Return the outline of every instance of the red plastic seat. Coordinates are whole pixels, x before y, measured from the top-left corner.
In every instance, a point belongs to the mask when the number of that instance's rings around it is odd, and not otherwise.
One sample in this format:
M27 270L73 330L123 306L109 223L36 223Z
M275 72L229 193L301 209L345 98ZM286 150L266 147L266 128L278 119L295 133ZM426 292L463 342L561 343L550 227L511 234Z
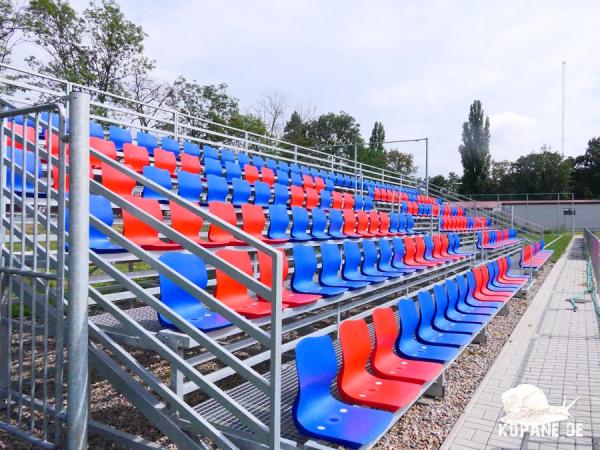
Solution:
M179 244L172 242L168 242L162 241L159 237L159 232L146 223L143 219L138 218L124 209L122 210L123 226L123 235L136 244L147 250L169 250L181 248ZM160 205L157 200L147 199L136 197L131 197L127 200L139 209L147 213L157 220L162 221L163 217Z
M380 188L376 187L374 189L374 200L377 201L381 200L382 198L382 191Z
M274 185L275 181L275 174L273 170L269 168L265 167L264 166L261 170L261 181L262 181L268 184L272 187Z
M177 162L175 154L172 152L168 151L158 148L154 149L154 165L155 167L168 170L171 175L173 175L177 167Z
M375 347L374 351L371 355L370 364L371 369L374 374L380 377L412 382L421 384L436 379L441 373L443 369L443 364L434 362L410 359L403 358L394 353L395 344L398 337L399 331L398 325L393 310L387 306L383 308L376 308L373 312L373 324L375 332Z
M220 301L238 313L249 318L254 318L268 316L271 312L271 303L249 295L247 287L225 273L219 270L215 270L216 274L216 286L214 296ZM219 250L214 254L243 272L252 277L253 273L252 264L248 252L244 251L224 250Z
M379 235L384 236L397 235L397 233L390 232L390 217L388 213L384 212L380 212L379 215Z
M313 303L321 298L321 296L316 294L305 294L293 292L283 287L282 298L283 303L291 307L295 307ZM259 281L270 288L272 285L272 264L271 257L262 252L258 252L258 259L260 274ZM288 276L289 267L287 257L284 249L278 249L283 255L283 263L282 286Z
M114 160L117 160L117 151L114 142L102 139L95 137L90 137L89 142L90 147L95 150L101 153ZM101 161L97 158L90 155L90 165L94 168L101 168Z
M417 260L417 253L416 244L414 239L407 236L404 240L405 252L404 259L404 263L412 267L423 268L423 269L436 266L437 264L432 262L426 261L421 258Z
M356 231L357 221L355 212L352 210L344 210L343 213L344 223L343 228L343 232L346 236L351 237L361 237Z
M357 211L357 226L356 231L360 236L365 237L373 237L376 235L369 231L369 213L362 211Z
M315 189L311 188L307 188L305 191L306 195L306 209L310 210L313 208L317 207L319 203L319 194Z
M371 210L368 214L369 218L369 225L368 232L373 236L379 237L385 235L380 232L380 217L379 213L375 210ZM389 222L388 227L389 229Z
M263 233L265 227L266 219L262 206L253 204L246 203L241 205L243 230L249 234L265 242L272 244L279 243L283 243L287 241L286 239L273 239L265 237Z
M337 191L333 191L332 194L332 208L335 209L341 210L343 206L343 194Z
M52 165L51 173L52 181L52 188L58 191L59 187L59 167L56 165ZM70 184L69 181L69 171L67 170L65 174L65 191L68 192ZM89 178L93 180L93 169L91 165L89 167ZM69 157L67 154L66 163L69 164Z
M218 201L209 202L209 212L217 216L232 225L237 226L237 218L234 206L230 203ZM209 224L208 237L210 242L218 243L221 245L245 245L245 242L235 239L231 233L219 227L219 226L213 223Z
M343 193L343 209L349 209L353 210L355 204L354 197L352 194L348 193Z
M489 273L486 265L484 265L474 269L475 277L478 285L480 285L479 292L485 295L492 296L496 296L500 297L511 298L514 294L514 292L498 291L491 290L488 288L489 278ZM479 272L479 280L478 277L477 272Z
M100 164L102 175L102 182L103 186L115 193L116 193L122 196L131 196L132 192L136 185L136 181L127 175L103 162Z
M341 323L339 333L342 352L342 367L338 377L338 389L343 400L359 404L394 412L408 405L420 394L422 384L382 378L369 373L366 368L372 348L368 327L363 319L357 320L347 320Z
M303 175L302 178L303 183L303 187L305 190L309 188L313 188L314 186L313 179L311 175Z
M392 202L393 198L393 191L388 189L385 193L386 195L385 201L386 200L388 202Z
M203 218L172 201L170 202L171 220L172 228L199 244L206 247L215 247L223 244L207 241L199 236L204 222Z
M449 243L447 236L438 234L439 235L433 235L432 240L433 238L434 247L432 252L432 256L437 259L444 259L448 261L463 259L467 256L465 255L452 255L447 252L448 247Z
M324 189L326 185L324 180L320 177L316 177L315 180L314 188L319 192Z
M255 181L259 180L259 173L257 167L253 166L249 164L245 164L244 167L244 176L245 180L249 182L250 184L254 184Z
M123 146L124 159L124 163L129 165L137 172L142 172L145 166L149 165L149 157L147 149L133 144L125 143Z
M23 149L23 145L18 138L23 138L24 142L26 140L28 144L32 145L34 144L38 134L36 132L35 127L26 126L24 131L23 125L18 124L14 124L11 122L7 122L4 126L11 130L11 132L5 133L7 141L7 147L13 146L11 138L12 136L12 130L14 130L14 134L16 138L14 144L14 147L18 149ZM56 153L58 153L58 145L56 145Z
M199 157L185 153L181 153L180 156L181 166L181 170L184 171L196 174L201 174L202 170L201 163Z
M290 208L294 206L304 207L304 192L303 187L291 185L290 188L291 199L290 202Z
M441 261L430 261L425 259L425 255L426 247L424 239L422 236L416 236L415 239L415 261L420 264L425 265L432 267L439 265L443 262Z
M484 301L505 302L509 299L503 295L495 295L499 292L494 292L494 295L490 295L482 292L483 282L481 273L478 267L471 269L475 279L475 288L473 293L473 297L477 300Z

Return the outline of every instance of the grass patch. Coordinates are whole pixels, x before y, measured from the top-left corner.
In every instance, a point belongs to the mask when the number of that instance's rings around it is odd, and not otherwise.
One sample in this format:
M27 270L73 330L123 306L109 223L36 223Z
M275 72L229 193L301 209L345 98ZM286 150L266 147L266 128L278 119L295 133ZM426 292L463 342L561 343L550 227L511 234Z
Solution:
M569 233L563 233L549 232L544 234L544 240L547 248L553 250L553 253L551 257L551 262L555 263L565 251L573 234ZM548 246L551 242L558 238L560 235L561 237L549 247Z

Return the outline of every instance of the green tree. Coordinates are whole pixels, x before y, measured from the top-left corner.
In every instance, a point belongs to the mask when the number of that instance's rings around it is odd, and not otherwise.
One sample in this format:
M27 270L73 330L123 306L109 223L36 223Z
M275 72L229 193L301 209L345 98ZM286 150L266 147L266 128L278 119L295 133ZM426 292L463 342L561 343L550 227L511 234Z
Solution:
M429 182L431 187L432 185L443 190L447 189L448 182L444 176L440 174L430 178Z
M134 68L148 72L154 64L143 55L143 42L146 36L141 27L126 19L117 4L112 0L103 0L99 5L92 1L81 17L65 0L30 0L24 16L28 36L36 44L45 51L49 59L30 56L27 60L32 67L43 73L118 94L126 94L126 86ZM99 94L98 100L102 102L106 99Z
M471 194L484 192L488 187L491 158L489 150L490 132L489 117L485 117L481 102L476 99L470 107L470 109L468 121L463 124L462 143L459 148L463 169L462 185L461 189L463 193Z
M297 145L304 146L309 146L310 142L307 137L307 124L303 121L302 117L299 112L295 111L291 114L289 119L286 123L284 128L284 132L282 138L283 140Z
M539 153L532 153L522 156L515 161L512 166L512 175L510 179L512 184L518 192L541 193L551 193L566 192L570 190L570 180L572 168L571 162L563 157L559 152L553 152L549 147L543 147Z
M490 192L503 193L512 193L515 187L515 184L513 180L513 162L506 160L502 161L493 161L491 166L490 177Z
M414 165L414 158L412 154L406 153L401 152L395 149L386 152L385 154L386 168L389 170L398 174L414 175L418 169L418 167Z
M332 113L324 114L306 124L306 136L308 143L311 147L332 147L327 149L327 153L352 160L354 159L354 144L356 143L359 149L364 148L364 142L360 132L360 127L355 118L342 111L338 114ZM344 146L337 146L340 144L349 144Z
M15 4L10 0L0 0L0 63L10 63L10 58L13 48L19 41L18 37L23 27L22 13L20 4Z
M450 171L448 175L447 180L447 190L450 192L458 192L460 188L462 181L460 176L454 172Z
M573 189L577 198L594 199L600 198L600 137L589 139L586 151L583 155L578 156L570 161L573 165Z
M234 112L231 116L228 122L228 125L237 128L245 130L256 134L263 135L268 135L269 133L267 129L267 126L261 118L255 115L251 114L242 114L239 112Z
M358 158L360 162L373 166L382 168L386 168L386 155L383 143L385 140L385 131L382 122L375 122L371 134L369 141L369 146L366 148L361 148Z

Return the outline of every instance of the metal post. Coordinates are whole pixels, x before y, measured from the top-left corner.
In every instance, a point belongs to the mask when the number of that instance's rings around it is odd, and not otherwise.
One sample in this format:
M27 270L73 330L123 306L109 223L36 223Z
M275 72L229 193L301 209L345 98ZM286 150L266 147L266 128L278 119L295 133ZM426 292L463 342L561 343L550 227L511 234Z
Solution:
M557 197L556 212L556 229L558 232L559 228L559 215L560 199L560 195L561 194L557 193Z
M426 195L429 195L429 152L428 137L426 137L425 140L425 148L426 152L425 159L426 157L425 168L425 173L426 191Z
M244 148L247 153L248 147L249 149L248 133L247 131L244 131Z
M283 277L283 258L287 258L285 254L278 251L274 259L272 278L271 282L273 298L271 300L271 317L270 356L270 377L269 384L271 389L270 408L269 448L276 449L281 448L281 390L282 348L281 344L282 328L282 286L281 281Z
M358 191L358 182L357 163L358 163L357 158L358 154L357 143L354 143L354 162L355 182L355 186L354 195L357 195Z
M174 113L174 138L177 142L179 139L179 114L176 110Z
M88 395L88 273L89 225L89 115L90 95L82 92L74 92L69 95L70 115L70 149L69 174L70 180L69 213L68 292L68 319L67 334L68 356L67 400L67 449L72 450L87 449Z
M572 226L572 233L574 236L575 218L575 214L574 197L574 193L571 193L571 208Z

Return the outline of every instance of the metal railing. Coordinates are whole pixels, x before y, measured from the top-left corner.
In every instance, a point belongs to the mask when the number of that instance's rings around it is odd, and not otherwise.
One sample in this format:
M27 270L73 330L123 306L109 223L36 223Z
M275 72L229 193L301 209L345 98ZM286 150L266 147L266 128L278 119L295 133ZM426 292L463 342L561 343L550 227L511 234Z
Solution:
M597 290L599 285L600 279L600 239L590 230L586 228L584 231L584 238L586 245L587 250L591 263L596 288ZM596 298L598 294L598 291L596 291Z

